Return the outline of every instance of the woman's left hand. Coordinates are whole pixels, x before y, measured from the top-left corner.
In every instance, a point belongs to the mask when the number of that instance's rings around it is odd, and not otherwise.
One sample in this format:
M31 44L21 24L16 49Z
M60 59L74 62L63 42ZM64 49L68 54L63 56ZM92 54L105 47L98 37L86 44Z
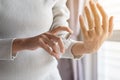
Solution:
M97 51L101 46L106 39L111 35L113 28L113 16L112 18L111 16L109 20L108 17L104 10L101 6L101 5L92 1L89 2L90 7L92 14L91 16L90 10L87 8L89 7L85 7L85 12L88 24L88 26L86 26L82 16L80 16L80 23L81 29L83 36L83 43L77 42L79 43L77 43L73 46L72 51L74 55L82 55L84 53L92 53ZM85 28L88 27L88 30ZM93 16L92 18L92 15L94 15Z

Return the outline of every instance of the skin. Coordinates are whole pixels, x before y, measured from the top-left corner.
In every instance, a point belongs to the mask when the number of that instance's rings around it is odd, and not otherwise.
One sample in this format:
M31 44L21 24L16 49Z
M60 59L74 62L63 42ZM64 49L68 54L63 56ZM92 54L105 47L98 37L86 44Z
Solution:
M70 28L62 26L58 26L60 27L54 29L51 31L46 32L42 34L32 37L17 39L16 38L13 42L12 48L13 54L11 55L15 56L18 51L25 50L34 50L39 48L43 48L45 50L51 55L55 57L57 60L59 57L58 52L59 54L59 52L57 48L59 47L60 48L60 52L63 53L65 52L65 50L63 42L61 38L57 36L56 37L56 33L63 31L66 31L72 34L72 30ZM58 43L58 45L55 44Z
M113 17L110 17L110 20L104 10L98 3L94 3L93 1L90 1L89 5L92 13L90 13L90 11L88 7L87 6L84 8L87 19L88 25L85 25L84 20L82 16L80 16L80 25L83 36L83 42L79 41L77 42L73 45L71 50L74 56L75 57L79 57L83 55L83 54L96 52L107 38L111 35L113 28ZM59 58L59 56L58 52L59 52L57 48L58 47L60 48L60 52L63 53L65 52L65 50L63 42L61 38L57 36L56 37L56 33L60 32L61 31L66 31L70 33L72 33L72 30L70 28L63 26L59 26L51 31L47 32L44 33L36 36L22 39L15 39L13 42L12 50L13 52L13 56L17 54L15 53L22 50L34 50L38 48L42 48L48 52L49 54L53 56L57 59ZM102 18L102 23L100 19L100 18ZM88 27L88 30L85 28ZM90 16L93 15L93 17ZM59 44L56 44L57 43Z
M110 20L104 10L99 3L96 3L92 1L89 2L90 8L90 10L89 9L87 6L84 8L88 24L89 25L85 25L84 20L82 16L80 16L80 25L83 36L83 42L79 42L75 44L72 48L73 55L76 57L80 56L86 53L93 53L97 51L101 46L106 39L112 34L113 26L113 18L111 15ZM99 19L102 18L102 21ZM88 27L88 30L85 28ZM90 13L90 11L91 10L92 13ZM93 17L90 16L93 15Z

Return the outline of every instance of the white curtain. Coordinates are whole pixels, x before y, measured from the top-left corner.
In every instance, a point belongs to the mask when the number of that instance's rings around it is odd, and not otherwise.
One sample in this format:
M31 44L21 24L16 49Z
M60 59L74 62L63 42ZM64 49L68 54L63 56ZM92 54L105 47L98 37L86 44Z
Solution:
M84 2L84 0L68 0L68 7L70 11L71 15L70 16L69 23L71 28L74 32L72 36L72 38L76 40L80 40L80 36L82 35L79 35L80 33L79 16L81 14L82 14ZM72 60L73 74L73 76L74 80L83 80L83 74L82 61L81 60L77 60L76 62L76 60Z
M84 75L83 70L83 64L82 66L83 62L82 60L71 60L67 59L69 60L63 59L61 60L60 60L58 68L59 68L61 75L63 80L84 80L83 73ZM69 24L70 27L74 32L71 38L75 40L80 40L80 35L81 37L80 32L79 17L80 14L82 14L84 4L84 0L68 0L67 3L67 5L70 11L70 15Z

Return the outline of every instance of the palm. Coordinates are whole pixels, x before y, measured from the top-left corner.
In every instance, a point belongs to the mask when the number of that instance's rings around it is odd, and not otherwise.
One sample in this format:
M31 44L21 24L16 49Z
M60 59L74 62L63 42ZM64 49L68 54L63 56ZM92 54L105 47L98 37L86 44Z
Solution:
M105 12L102 7L98 4L96 4L91 1L90 2L90 6L92 13L92 14L90 12L88 8L89 7L85 7L85 12L88 24L88 31L86 28L85 24L83 20L83 18L84 17L80 16L80 22L81 30L83 35L84 43L83 42L85 49L86 47L87 52L94 52L99 49L102 44L109 36L110 35L111 35L113 27L113 17L109 17L111 18L109 20ZM102 23L100 19L100 18L102 15ZM93 15L94 18L91 17L91 15ZM100 13L100 15L98 14ZM99 13L98 12L99 10Z

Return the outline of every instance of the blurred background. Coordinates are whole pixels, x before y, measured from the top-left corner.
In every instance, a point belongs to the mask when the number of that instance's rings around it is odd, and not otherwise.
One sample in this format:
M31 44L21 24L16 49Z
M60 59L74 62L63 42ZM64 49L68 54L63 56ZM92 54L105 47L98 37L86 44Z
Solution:
M102 46L97 52L92 54L88 54L84 55L81 59L77 60L63 59L60 60L59 63L58 67L62 78L64 80L120 80L120 75L119 77L120 71L120 0L95 0L95 1L100 3L106 11L109 16L112 15L114 16L114 29L113 34L109 39L104 42ZM73 39L76 40L82 40L81 31L80 32L79 21L79 15L84 15L84 9L83 11L84 6L88 6L88 4L89 0L68 0L67 3L67 5L70 11L71 15L69 22L71 29L75 32L72 36Z

